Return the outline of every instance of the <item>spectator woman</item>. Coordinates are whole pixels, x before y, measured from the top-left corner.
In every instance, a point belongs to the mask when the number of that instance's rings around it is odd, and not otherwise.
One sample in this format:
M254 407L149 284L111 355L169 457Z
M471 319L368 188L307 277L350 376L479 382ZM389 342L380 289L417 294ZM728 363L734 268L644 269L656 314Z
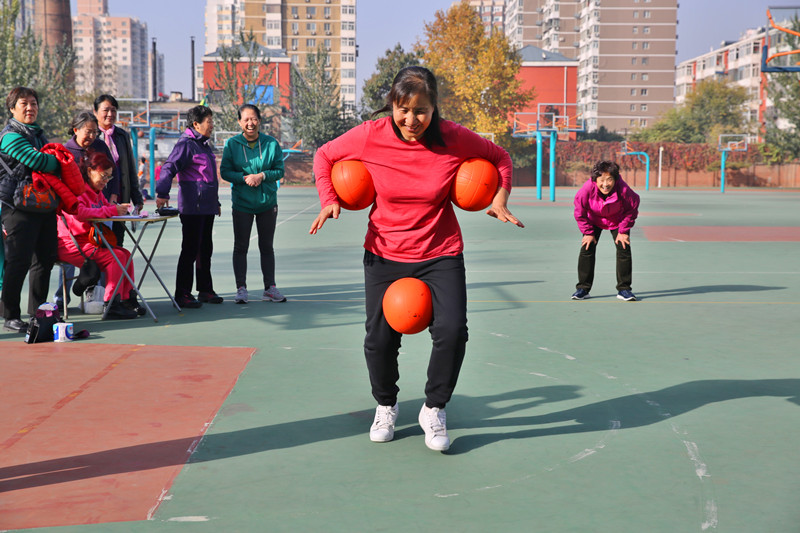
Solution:
M120 267L113 255L124 265L128 264L127 273L134 280L133 262L128 263L131 253L120 246L115 246L111 249L98 245L90 239L91 224L89 220L95 218L104 218L127 214L130 204L110 204L103 194L103 190L113 176L114 165L108 156L100 152L88 151L79 164L85 183L85 192L78 197L78 205L73 214L61 212L58 222L58 259L80 267L85 258L94 260L106 276L104 307L106 318L117 319L135 318L147 312L139 303L130 281L123 275Z
M11 115L0 135L0 157L3 163L0 167L0 193L2 225L5 236L5 267L0 300L4 320L4 329L16 332L27 332L28 323L21 319L21 293L25 278L29 274L28 314L34 315L38 307L47 300L51 272L57 256L56 201L49 205L42 204L36 209L25 207L15 201L27 183L31 183L33 171L55 174L60 174L60 165L56 157L39 151L47 142L42 130L36 122L39 110L38 95L35 90L25 87L14 87L6 98L6 108Z
M82 111L75 116L71 124L73 135L64 145L73 155L78 165L86 156L87 150L103 153L112 161L112 156L106 144L98 138L99 129L97 119L91 111ZM102 191L108 201L114 202L119 196L119 187L120 181L118 168L114 166L114 174L111 180ZM71 280L74 276L74 266L66 267L65 276L67 280L67 301L63 302L63 292L61 281L55 293L55 301L60 309L70 301L69 291L71 284Z
M96 98L93 105L100 132L99 137L107 146L111 154L114 165L118 168L120 180L119 187L119 196L114 199L113 194L109 197L111 202L131 203L140 211L143 206L143 199L139 189L136 162L133 156L131 137L128 132L116 125L119 105L116 99L112 95L104 94ZM123 222L114 222L113 229L120 246L124 243L125 230Z
M231 183L232 197L232 213L234 237L233 254L233 268L237 290L235 302L241 304L249 302L246 280L248 250L253 221L256 225L264 290L262 294L262 301L283 302L287 300L275 285L275 257L273 243L278 211L277 196L279 181L284 175L282 151L278 142L275 138L260 132L261 117L259 109L255 105L245 104L238 109L238 120L242 133L228 140L225 146L220 170L222 179Z
M340 207L330 179L332 164L344 160L361 160L371 174L377 194L369 215L364 254L366 325L364 349L373 395L378 404L369 435L373 442L385 442L393 439L398 412L398 357L402 335L390 327L382 312L382 298L389 285L402 277L414 277L426 282L432 293L433 317L429 330L433 341L425 388L425 400L418 417L428 449L443 451L449 448L445 409L454 391L465 353L467 338L467 300L462 235L449 194L459 165L468 158L484 158L496 166L500 176L500 183L487 214L501 221L523 226L506 208L511 186L512 163L507 151L458 124L439 118L437 82L433 74L424 67L406 67L396 74L384 107L375 113L391 112L390 116L365 122L321 147L315 155L314 171L322 209L309 230L314 235L329 218L339 218Z
M214 127L213 114L210 108L198 105L188 110L187 117L188 126L176 144L161 170L156 187L156 207L160 208L168 204L173 178L178 177L178 208L182 225L182 243L177 267L175 299L180 307L197 308L204 303L220 304L224 300L214 292L211 271L211 259L213 252L212 240L214 217L220 215L216 159L209 141ZM192 295L195 271L198 297Z

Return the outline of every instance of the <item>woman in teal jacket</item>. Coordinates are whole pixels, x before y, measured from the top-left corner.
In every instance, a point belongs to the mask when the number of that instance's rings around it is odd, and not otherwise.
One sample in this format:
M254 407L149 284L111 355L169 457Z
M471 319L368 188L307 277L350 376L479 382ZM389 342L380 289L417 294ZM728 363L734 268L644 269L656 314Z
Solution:
M270 136L260 132L261 115L257 107L247 103L238 109L238 121L243 133L228 140L224 148L221 169L221 177L232 184L232 214L234 234L233 267L237 288L236 303L247 303L248 299L246 280L248 247L254 219L256 223L264 288L262 301L283 302L287 301L275 285L275 261L273 241L278 211L277 192L279 181L284 175L284 169L282 151L277 140Z

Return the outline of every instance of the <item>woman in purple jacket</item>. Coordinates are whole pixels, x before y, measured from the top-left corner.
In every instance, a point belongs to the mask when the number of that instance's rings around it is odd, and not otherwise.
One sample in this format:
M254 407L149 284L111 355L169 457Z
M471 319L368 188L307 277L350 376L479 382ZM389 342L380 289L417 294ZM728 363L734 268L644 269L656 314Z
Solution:
M209 143L214 126L211 108L203 106L196 106L188 110L187 117L188 127L179 139L161 170L156 187L156 207L160 208L167 205L173 178L178 176L178 208L182 225L182 245L177 267L175 299L180 307L196 308L205 303L222 303L223 299L214 292L211 274L211 258L213 251L212 235L214 216L220 214L216 158ZM196 286L198 291L198 299L192 295L193 271L197 274Z
M578 282L572 299L579 300L587 298L592 287L594 276L596 245L602 230L609 230L613 236L616 247L617 298L626 301L635 301L637 297L631 292L632 274L632 260L629 235L637 217L640 198L620 177L619 166L611 161L600 161L592 168L591 177L579 190L574 200L574 216L583 235L578 262Z

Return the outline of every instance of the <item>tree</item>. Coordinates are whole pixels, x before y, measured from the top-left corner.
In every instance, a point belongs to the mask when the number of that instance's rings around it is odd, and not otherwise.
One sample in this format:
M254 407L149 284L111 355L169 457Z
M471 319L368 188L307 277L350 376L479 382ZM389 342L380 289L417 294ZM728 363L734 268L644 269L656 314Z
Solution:
M280 126L273 124L273 119L281 115L280 98L280 88L271 86L275 69L271 67L267 49L258 44L257 40L252 31L247 34L241 31L235 42L229 46L222 45L218 50L220 61L216 63L214 76L210 88L209 102L220 109L215 118L220 131L238 131L238 108L245 103L258 105L262 113L261 127L268 133L273 133L273 129Z
M323 47L318 47L316 52L307 54L306 64L302 70L293 69L292 127L295 137L302 140L304 148L314 150L330 140L334 139L355 125L355 119L345 117L340 107L339 89L328 67L329 55Z
M688 94L683 105L671 109L658 121L652 126L633 135L632 140L647 142L715 143L720 133L746 133L750 128L744 115L744 105L747 100L747 93L745 87L729 85L725 80L710 80L700 81L693 91Z
M515 112L520 111L534 96L534 90L525 91L521 87L521 82L517 77L520 67L520 58L505 36L499 32L493 32L487 36L480 18L474 9L465 0L452 6L447 12L437 11L434 22L425 24L424 40L416 46L422 53L423 64L433 71L439 82L439 103L442 116L482 133L495 134L496 138L507 136L509 129L509 117Z
M391 88L392 82L398 71L405 67L420 65L420 56L418 52L405 52L399 42L394 49L387 49L384 57L379 58L376 64L376 71L364 84L361 101L362 109L362 120L368 120L373 111L382 108L385 104L385 100Z
M624 141L624 136L617 133L608 131L604 125L602 125L596 130L588 133L580 132L577 133L577 141L617 142Z
M776 72L767 74L767 94L774 107L765 113L765 124L764 139L769 151L777 154L779 160L790 160L800 158L800 137L797 133L800 129L800 72ZM797 50L800 43L800 39L793 34L788 32L780 34L786 39L787 48ZM791 21L790 28L794 31L800 31L800 21L796 18Z
M29 29L17 38L15 34L15 22L19 14L20 0L11 0L0 3L0 87L3 97L15 86L25 86L35 89L39 95L41 105L37 123L43 127L48 136L65 138L72 133L68 129L75 110L75 98L73 78L73 69L76 58L74 51L71 47L64 45L49 49L38 40Z

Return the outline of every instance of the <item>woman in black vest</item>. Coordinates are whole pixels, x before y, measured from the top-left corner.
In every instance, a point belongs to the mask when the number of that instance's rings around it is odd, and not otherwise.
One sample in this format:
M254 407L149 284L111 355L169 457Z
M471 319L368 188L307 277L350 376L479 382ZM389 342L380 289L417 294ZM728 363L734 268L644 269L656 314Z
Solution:
M11 90L6 100L6 108L11 115L0 135L0 157L4 163L0 167L0 194L2 223L5 234L6 267L3 276L1 304L5 331L26 332L28 324L21 319L21 292L26 275L30 272L29 283L28 314L34 315L38 307L46 301L50 280L50 273L57 257L57 229L56 210L58 206L57 197L51 204L23 205L20 201L20 193L28 184L33 171L60 175L60 165L55 156L42 153L41 148L48 142L36 121L39 109L38 95L35 90L24 87L17 87Z

